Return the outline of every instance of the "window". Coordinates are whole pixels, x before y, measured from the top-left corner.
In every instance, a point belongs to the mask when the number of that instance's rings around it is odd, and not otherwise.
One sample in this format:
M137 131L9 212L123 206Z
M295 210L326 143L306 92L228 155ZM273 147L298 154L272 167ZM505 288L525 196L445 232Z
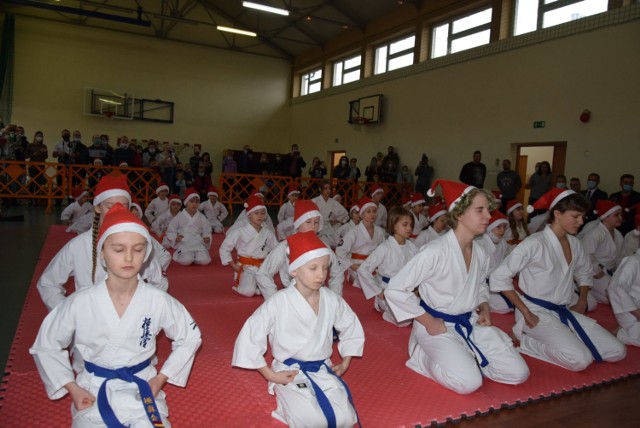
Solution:
M412 65L414 60L415 35L410 35L410 36L391 42L388 44L377 47L375 53L375 67L374 74L379 74Z
M302 96L317 92L319 92L322 88L322 69L320 68L310 72L306 74L302 75L301 82L301 94Z
M514 31L514 35L518 35L537 30L550 27L582 18L607 11L608 9L608 0L517 0Z
M456 18L450 21L435 26L432 33L432 44L431 57L435 58L458 52L482 45L488 44L490 40L490 27L491 23L492 9L490 8L468 15Z
M360 79L360 75L362 59L361 55L357 55L334 63L333 70L333 86L337 86L359 80Z

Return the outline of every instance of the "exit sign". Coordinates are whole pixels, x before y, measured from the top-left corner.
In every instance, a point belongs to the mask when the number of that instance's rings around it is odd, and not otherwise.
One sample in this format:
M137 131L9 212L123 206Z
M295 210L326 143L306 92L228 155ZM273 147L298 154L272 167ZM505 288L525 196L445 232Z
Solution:
M544 122L546 121L534 121L533 124L533 128L545 128L546 123Z

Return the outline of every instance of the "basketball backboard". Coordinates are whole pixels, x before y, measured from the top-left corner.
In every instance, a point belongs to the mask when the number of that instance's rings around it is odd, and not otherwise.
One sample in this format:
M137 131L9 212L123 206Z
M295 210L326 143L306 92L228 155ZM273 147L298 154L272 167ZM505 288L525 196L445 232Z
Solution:
M94 88L85 88L84 93L84 114L94 116L104 116L118 119L133 120L133 110L134 98L133 94L120 90L113 90Z
M380 122L382 117L381 111L383 94L377 94L375 95L361 98L350 102L350 106L349 123L370 124Z

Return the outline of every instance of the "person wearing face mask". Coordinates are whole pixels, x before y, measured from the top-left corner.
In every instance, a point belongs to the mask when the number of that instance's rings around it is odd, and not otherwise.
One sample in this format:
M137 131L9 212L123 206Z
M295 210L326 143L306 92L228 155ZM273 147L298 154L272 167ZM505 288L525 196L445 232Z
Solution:
M631 174L623 174L620 178L620 183L621 191L611 194L610 199L611 201L615 202L621 206L623 211L623 221L621 225L618 229L624 236L630 231L634 229L634 214L631 208L640 203L640 193L633 190L634 184L634 176Z
M557 175L555 181L555 187L561 189L565 189L567 188L567 184L566 177L565 175Z
M124 162L129 165L133 165L134 163L135 152L130 146L129 140L127 136L123 136L118 139L118 147L114 151L115 165L119 165Z
M332 178L336 179L345 180L349 178L350 171L349 162L348 158L346 156L342 156L338 165L334 169L332 174Z
M25 154L25 158L31 162L45 162L48 157L48 149L44 142L44 139L42 131L37 131L34 135L34 141L28 145ZM45 191L46 189L42 188L46 183L46 178L43 173L44 167L41 165L35 165L31 164L28 169L31 180L29 187L30 193L41 193L40 190Z
M598 200L608 199L608 194L599 188L600 178L599 174L593 172L588 175L587 182L587 189L581 192L591 203L591 209L587 213L587 221L591 221L596 220L598 216L593 211L595 207Z
M157 162L156 157L158 155L157 144L154 140L150 140L146 149L144 149L142 153L143 165L145 167L153 167L157 166Z

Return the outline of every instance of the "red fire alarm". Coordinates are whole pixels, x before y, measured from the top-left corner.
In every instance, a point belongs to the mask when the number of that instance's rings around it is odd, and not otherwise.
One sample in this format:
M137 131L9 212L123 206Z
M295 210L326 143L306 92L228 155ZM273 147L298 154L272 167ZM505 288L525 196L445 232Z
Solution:
M580 121L584 123L585 123L589 122L591 114L591 112L587 109L586 109L581 113L580 117Z

